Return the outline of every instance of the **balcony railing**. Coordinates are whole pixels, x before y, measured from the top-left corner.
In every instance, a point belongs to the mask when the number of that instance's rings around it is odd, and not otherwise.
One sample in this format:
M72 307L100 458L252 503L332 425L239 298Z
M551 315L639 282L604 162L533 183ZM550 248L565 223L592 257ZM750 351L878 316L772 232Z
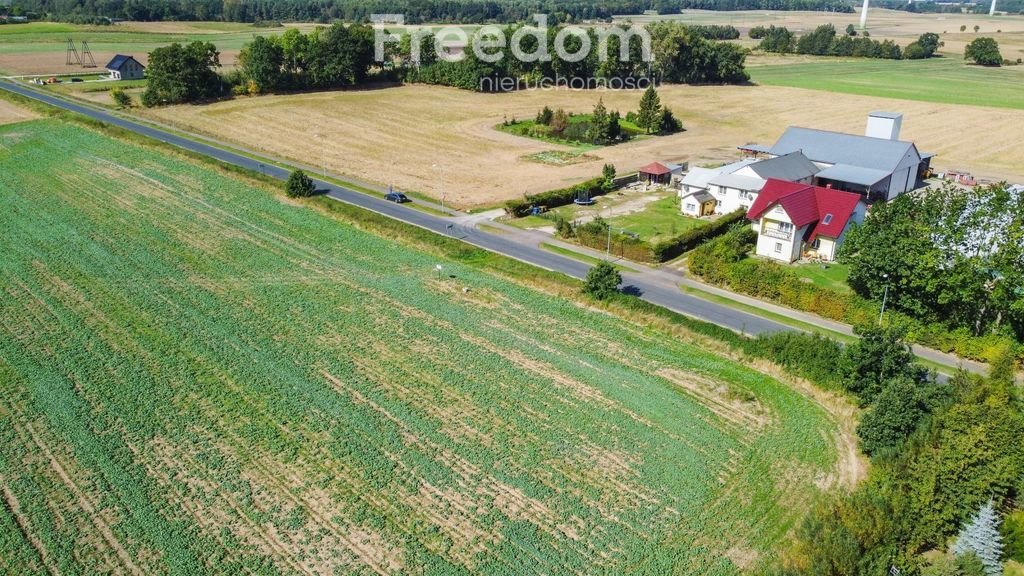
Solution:
M766 236L773 238L787 241L791 240L792 236L792 231L785 231L775 227L763 227L761 232Z

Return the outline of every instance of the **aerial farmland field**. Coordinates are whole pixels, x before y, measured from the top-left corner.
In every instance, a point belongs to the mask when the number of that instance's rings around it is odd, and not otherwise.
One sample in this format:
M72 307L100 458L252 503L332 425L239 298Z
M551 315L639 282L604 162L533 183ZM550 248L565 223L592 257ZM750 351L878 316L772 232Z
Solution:
M843 481L849 442L830 413L790 385L671 336L364 232L283 196L187 160L55 120L31 120L0 127L0 397L0 573L326 573L363 574L562 573L733 574L771 555L819 494Z

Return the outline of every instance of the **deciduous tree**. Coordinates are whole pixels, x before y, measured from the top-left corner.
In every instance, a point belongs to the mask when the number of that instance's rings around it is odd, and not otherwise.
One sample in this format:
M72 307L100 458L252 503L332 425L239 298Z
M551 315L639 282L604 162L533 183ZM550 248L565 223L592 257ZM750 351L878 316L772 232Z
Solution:
M976 64L986 66L1000 66L1003 59L999 50L997 41L989 37L981 37L975 39L968 44L965 50L964 59L974 61Z

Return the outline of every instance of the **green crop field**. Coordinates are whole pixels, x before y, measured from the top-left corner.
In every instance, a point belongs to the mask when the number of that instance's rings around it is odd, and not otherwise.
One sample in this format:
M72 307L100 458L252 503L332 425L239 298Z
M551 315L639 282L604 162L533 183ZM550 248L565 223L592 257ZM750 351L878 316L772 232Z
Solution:
M821 407L787 385L673 337L355 229L323 213L204 166L54 119L0 126L0 573L225 573L294 574L631 573L726 575L770 555L840 469L838 424Z
M794 87L872 96L951 104L962 104L1024 109L1024 66L1010 66L998 68L987 68L968 64L954 56L940 58L898 61L871 59L823 59L819 61L755 66L749 68L752 81L759 84Z

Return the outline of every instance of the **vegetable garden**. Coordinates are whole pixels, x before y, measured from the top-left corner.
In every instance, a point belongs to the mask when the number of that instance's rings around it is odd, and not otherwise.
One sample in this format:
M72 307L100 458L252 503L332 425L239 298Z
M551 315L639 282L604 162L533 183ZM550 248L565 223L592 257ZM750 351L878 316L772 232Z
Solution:
M0 127L0 381L0 572L82 574L102 572L149 573L681 573L726 575L770 555L821 492L837 465L837 426L821 407L784 384L693 345L354 229L292 201L195 163L54 120L39 120Z

